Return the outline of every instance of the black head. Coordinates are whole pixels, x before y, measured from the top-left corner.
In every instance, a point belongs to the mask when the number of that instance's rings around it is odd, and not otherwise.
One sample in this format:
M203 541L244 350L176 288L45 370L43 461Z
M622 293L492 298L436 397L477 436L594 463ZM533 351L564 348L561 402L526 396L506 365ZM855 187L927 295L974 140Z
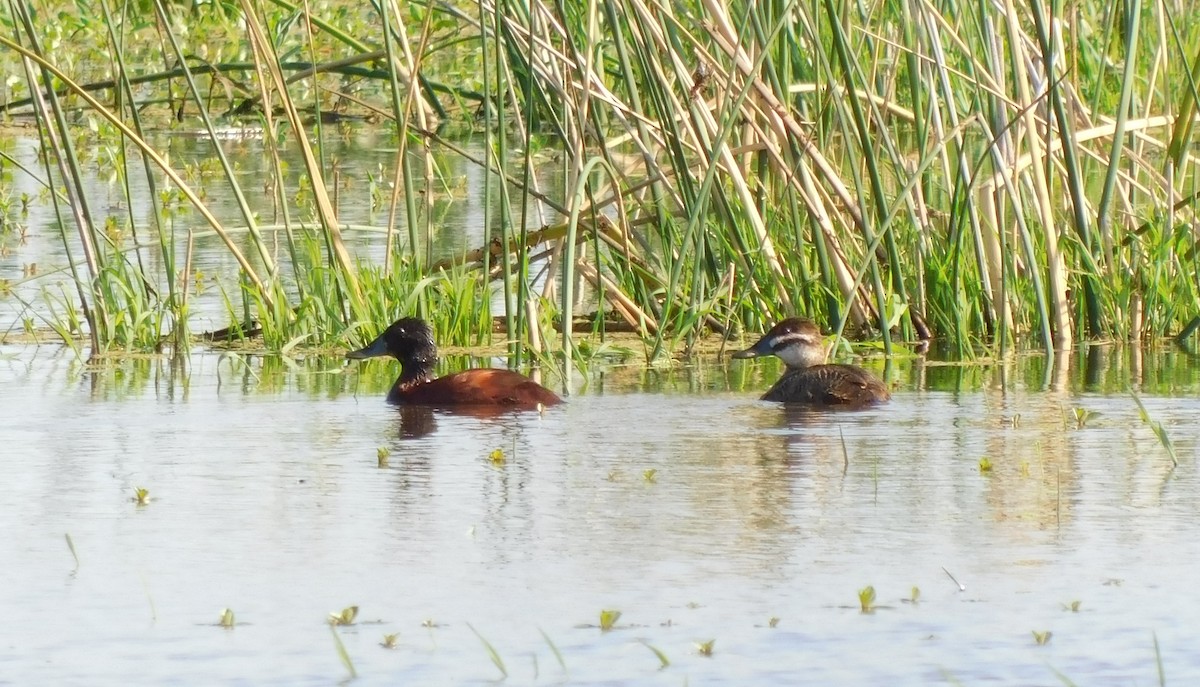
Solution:
M802 368L823 363L824 357L824 343L819 329L816 324L809 320L800 318L789 318L778 323L773 327L755 344L750 348L733 353L732 357L738 359L772 355L779 356L789 367Z
M406 368L412 363L423 365L431 365L436 362L437 352L431 327L424 321L418 318L402 318L395 322L369 345L361 349L348 352L345 356L350 359L362 359L383 356L395 357Z

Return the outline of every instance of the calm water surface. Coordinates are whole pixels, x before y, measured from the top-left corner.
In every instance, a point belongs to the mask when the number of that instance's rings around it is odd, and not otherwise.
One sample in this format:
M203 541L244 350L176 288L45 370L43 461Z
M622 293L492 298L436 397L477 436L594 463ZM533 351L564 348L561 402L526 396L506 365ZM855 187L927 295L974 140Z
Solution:
M177 369L160 359L110 362L89 370L56 348L0 347L0 449L7 475L0 497L0 609L0 684L333 684L348 678L324 618L352 604L361 607L357 624L336 630L363 684L494 684L502 676L477 633L493 646L513 684L708 685L779 684L1064 684L1158 684L1155 638L1168 684L1193 684L1200 676L1197 639L1200 490L1196 473L1197 383L1190 361L1176 361L1173 382L1145 382L1144 404L1173 438L1181 462L1177 469L1125 394L1092 392L1086 375L1072 375L1058 392L996 368L974 368L964 390L945 380L962 368L899 369L894 403L862 413L800 413L754 400L773 374L771 367L713 365L662 372L616 367L578 387L568 404L545 412L484 418L440 413L401 413L381 400L393 371L386 363L345 368L336 360L299 361L293 366L196 352ZM860 613L857 594L869 584L879 593L876 613ZM597 626L602 608L622 611L617 628L605 634ZM1100 413L1081 428L1067 413L1076 406ZM220 610L236 612L236 629L217 627ZM139 485L153 497L145 507L130 500ZM712 656L701 656L694 643L716 639ZM395 650L380 647L384 633L400 633ZM377 466L380 447L390 449L390 467ZM1037 646L1032 631L1053 633L1047 645ZM497 448L507 457L501 466L487 458ZM671 660L663 669L648 643Z

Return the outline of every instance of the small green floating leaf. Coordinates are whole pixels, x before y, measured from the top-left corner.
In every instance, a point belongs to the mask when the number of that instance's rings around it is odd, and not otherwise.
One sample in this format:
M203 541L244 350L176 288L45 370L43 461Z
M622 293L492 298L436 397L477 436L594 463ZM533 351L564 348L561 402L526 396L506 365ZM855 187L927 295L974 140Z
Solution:
M644 480L649 483L656 483L657 479L657 469L653 468L650 468L643 471L642 475Z
M386 649L395 649L397 645L397 641L399 637L399 633L392 633L390 634L384 634L380 646Z
M507 459L502 449L498 448L490 453L488 457L492 465L499 467L504 465Z
M335 626L348 626L353 624L357 615L359 609L357 605L347 607L339 613L335 612L331 612L328 617L329 624Z
M991 472L993 468L993 464L989 458L985 457L981 457L979 460L978 466L981 473L986 473Z
M600 629L605 632L612 630L616 623L622 615L621 611L617 610L602 610L600 614Z
M715 639L704 642L696 642L695 644L699 653L704 656L712 656L715 642Z
M873 613L876 599L876 592L873 586L869 585L858 592L858 597L860 604L861 613Z
M150 502L151 498L148 489L140 487L135 487L133 501L139 506L145 506Z
M223 608L218 621L220 626L226 629L231 629L235 627L236 621L234 612L229 608Z
M1063 610L1075 613L1079 613L1081 606L1081 600L1074 600L1067 604L1062 604Z
M918 587L914 585L911 589L910 594L908 601L914 604L918 603L920 595L920 591Z
M379 468L387 468L389 464L390 449L386 447L379 447L377 450L377 459Z
M776 628L780 622L780 618L774 616L769 619L768 623L768 627L772 628Z
M1075 422L1076 429L1084 429L1090 421L1099 416L1099 413L1091 411L1081 407L1075 407L1071 409L1071 414Z
M1052 636L1052 632L1047 630L1043 632L1031 631L1037 645L1041 646L1047 644L1050 640Z

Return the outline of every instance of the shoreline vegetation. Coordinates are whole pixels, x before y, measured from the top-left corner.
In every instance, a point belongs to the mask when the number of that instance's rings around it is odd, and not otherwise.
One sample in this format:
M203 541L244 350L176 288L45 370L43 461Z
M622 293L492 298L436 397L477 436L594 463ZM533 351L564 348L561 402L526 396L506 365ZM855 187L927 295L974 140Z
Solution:
M188 328L194 234L214 232L239 266L235 285L224 293L232 337L259 336L267 350L285 352L298 345L347 348L369 339L401 312L430 320L439 341L458 346L507 341L514 366L534 360L581 365L596 351L573 331L604 333L607 321L640 337L648 361L689 351L709 334L759 333L790 313L809 316L840 335L875 340L886 355L896 343L933 339L963 358L1033 345L1052 357L1090 339L1138 341L1194 333L1200 308L1194 205L1199 193L1192 150L1200 59L1200 10L1170 3L1007 4L790 2L495 2L295 4L282 0L190 4L82 2L33 4L19 0L0 6L1 122L29 126L40 145L39 168L21 170L0 145L3 231L20 227L20 208L3 190L13 173L39 178L60 222L73 292L44 289L49 314L43 323L79 352L87 340L91 353L184 349L200 337ZM394 132L385 249L371 260L355 254L337 210L335 164L321 147L323 136L342 127L373 127ZM486 244L451 261L430 259L441 156L453 156L485 170ZM114 243L80 183L86 165L114 159L127 201L135 178L150 188L155 210L124 217L133 246ZM198 130L213 141L214 171L203 192L153 144L153 131ZM274 176L254 188L241 184L217 142L230 126L259 128ZM237 199L240 227L220 222L205 202L215 192ZM246 198L273 195L275 242ZM285 181L284 151L304 161L299 190Z

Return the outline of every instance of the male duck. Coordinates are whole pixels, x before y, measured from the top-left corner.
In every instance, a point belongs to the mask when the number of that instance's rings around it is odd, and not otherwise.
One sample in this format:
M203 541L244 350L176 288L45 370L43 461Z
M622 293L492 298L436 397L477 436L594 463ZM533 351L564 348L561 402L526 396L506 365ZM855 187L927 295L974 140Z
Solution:
M784 361L788 369L782 378L760 398L767 401L835 406L864 406L887 401L891 397L883 381L858 366L839 364L825 364L826 351L819 328L811 321L799 318L789 318L778 323L751 348L733 353L732 358L742 359L774 354Z
M471 369L439 378L435 377L434 368L438 357L431 327L420 318L402 318L395 322L368 346L345 354L350 360L392 355L401 363L401 374L389 392L388 403L437 406L486 406L528 409L560 403L562 399L553 392L519 373L501 369Z

